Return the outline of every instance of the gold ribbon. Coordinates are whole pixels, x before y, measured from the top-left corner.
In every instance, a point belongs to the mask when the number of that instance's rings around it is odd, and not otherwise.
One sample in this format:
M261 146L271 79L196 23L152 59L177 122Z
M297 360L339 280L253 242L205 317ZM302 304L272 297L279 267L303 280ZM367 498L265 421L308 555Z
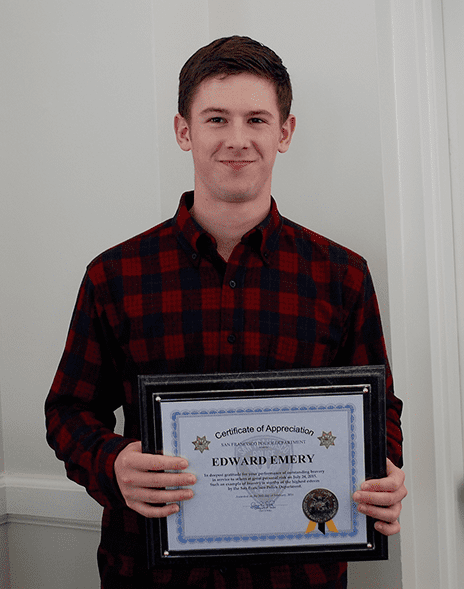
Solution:
M328 520L330 521L326 522L326 525L329 530L329 531L333 532L338 533L338 530L333 520Z
M327 521L325 525L326 525L329 531L333 532L338 533L338 530L335 524L332 519L328 521ZM309 521L309 523L305 533L307 534L313 532L317 526L317 522L311 521Z

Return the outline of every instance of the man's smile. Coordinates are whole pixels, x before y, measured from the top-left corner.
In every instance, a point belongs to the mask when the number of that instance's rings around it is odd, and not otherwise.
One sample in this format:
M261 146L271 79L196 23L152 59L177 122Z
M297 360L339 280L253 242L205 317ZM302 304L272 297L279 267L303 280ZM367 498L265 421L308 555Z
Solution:
M253 161L237 160L219 160L224 164L229 166L235 171L239 171L246 166L254 162Z

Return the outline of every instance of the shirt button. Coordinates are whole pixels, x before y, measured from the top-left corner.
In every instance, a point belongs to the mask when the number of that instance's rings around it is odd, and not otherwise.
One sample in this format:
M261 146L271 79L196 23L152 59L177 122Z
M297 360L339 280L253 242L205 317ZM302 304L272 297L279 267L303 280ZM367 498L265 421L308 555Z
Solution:
M227 339L228 343L232 344L235 343L236 339L236 336L234 334L230 334Z
M191 257L192 257L192 260L196 260L197 258L197 254L195 253L193 253Z
M236 282L234 280L230 280L229 285L233 290L236 286Z

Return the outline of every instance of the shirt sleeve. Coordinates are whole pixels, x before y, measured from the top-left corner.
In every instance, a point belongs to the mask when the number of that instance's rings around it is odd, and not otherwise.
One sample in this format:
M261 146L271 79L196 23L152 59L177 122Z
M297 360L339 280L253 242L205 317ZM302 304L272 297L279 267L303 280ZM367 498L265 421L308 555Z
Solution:
M357 281L352 281L348 274L345 280L349 282L345 285L351 299L350 311L346 323L343 343L336 359L336 365L350 365L354 366L371 365L384 365L386 378L386 415L387 437L387 456L398 467L403 467L402 450L402 443L403 439L401 425L402 401L395 396L394 392L392 375L387 355L383 333L378 303L369 269L365 263L362 283L359 289L356 285Z
M105 316L97 307L94 286L87 272L79 292L62 358L45 404L47 440L59 459L64 461L68 478L84 486L89 494L104 507L120 506L124 501L118 487L114 472L114 462L119 452L128 444L136 440L122 437L114 433L115 419L114 410L123 403L123 384L112 356L110 343L105 335Z

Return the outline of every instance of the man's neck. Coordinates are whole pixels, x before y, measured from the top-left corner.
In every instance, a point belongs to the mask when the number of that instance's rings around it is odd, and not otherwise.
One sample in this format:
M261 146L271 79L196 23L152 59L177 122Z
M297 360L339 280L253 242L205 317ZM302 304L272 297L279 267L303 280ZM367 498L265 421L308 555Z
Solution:
M197 202L194 196L194 203L189 212L201 226L216 239L218 252L227 262L235 247L246 233L265 219L270 210L271 202L270 194L268 200L259 199L255 201L235 202L213 201L203 202L200 198Z

